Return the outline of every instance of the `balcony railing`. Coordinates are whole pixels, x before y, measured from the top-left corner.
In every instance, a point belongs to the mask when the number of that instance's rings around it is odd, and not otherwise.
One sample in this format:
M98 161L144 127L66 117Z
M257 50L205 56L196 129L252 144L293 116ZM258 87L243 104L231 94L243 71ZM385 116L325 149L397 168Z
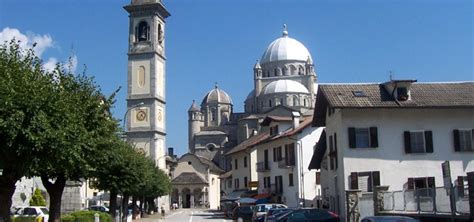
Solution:
M294 159L292 159L282 158L282 159L278 161L278 167L281 168L287 168L294 167L295 165Z
M256 167L257 168L257 172L265 172L270 170L269 162L257 162Z

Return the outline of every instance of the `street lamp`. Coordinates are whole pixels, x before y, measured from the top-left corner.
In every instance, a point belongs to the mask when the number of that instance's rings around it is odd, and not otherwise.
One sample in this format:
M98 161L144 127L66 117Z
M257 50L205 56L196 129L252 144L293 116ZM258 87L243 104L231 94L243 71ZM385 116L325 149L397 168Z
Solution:
M144 104L144 102L141 102L137 104L132 106L126 110L126 111L124 115L123 122L123 126L126 132L126 118L129 111L137 107L143 106Z

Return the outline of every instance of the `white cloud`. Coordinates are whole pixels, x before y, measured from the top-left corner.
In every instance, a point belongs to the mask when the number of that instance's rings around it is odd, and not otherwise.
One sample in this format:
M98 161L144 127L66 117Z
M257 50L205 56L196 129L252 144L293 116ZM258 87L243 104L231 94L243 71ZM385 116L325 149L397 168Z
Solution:
M43 53L50 48L55 48L55 44L51 36L47 34L42 35L29 32L26 34L21 33L19 29L7 27L0 32L0 44L6 41L9 42L14 38L20 41L20 47L24 49L28 49L33 47L33 44L37 43L34 48L36 55L41 58ZM45 70L50 71L54 70L55 66L59 62L57 58L51 57L44 61L43 67ZM72 55L70 59L71 63L72 64L68 64L69 61L63 63L68 70L74 73L76 71L78 60L76 55Z
M20 41L20 47L27 49L32 47L35 42L36 44L34 49L37 56L40 57L46 49L54 47L54 43L53 40L49 34L39 35L34 33L22 34L18 29L6 27L0 33L0 42L2 43L6 41L9 41L14 38Z

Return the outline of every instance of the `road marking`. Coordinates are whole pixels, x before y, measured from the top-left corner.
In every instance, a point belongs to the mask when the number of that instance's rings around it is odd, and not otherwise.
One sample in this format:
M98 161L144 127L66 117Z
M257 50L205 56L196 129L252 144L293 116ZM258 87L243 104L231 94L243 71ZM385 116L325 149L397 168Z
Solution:
M195 212L191 212L191 213L190 217L189 222L192 222L193 213Z

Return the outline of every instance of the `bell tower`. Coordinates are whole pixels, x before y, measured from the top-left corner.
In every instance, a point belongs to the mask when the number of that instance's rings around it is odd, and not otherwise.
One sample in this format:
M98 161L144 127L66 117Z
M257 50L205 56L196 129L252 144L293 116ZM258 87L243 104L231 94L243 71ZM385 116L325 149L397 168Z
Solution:
M166 102L165 91L165 66L166 62L165 49L165 19L170 15L160 0L131 0L130 4L123 7L129 14L129 33L128 37L129 41L128 54L128 80L127 109L125 119L125 129L128 141L133 144L141 151L154 160L156 165L161 169L166 170L166 143L165 106Z

